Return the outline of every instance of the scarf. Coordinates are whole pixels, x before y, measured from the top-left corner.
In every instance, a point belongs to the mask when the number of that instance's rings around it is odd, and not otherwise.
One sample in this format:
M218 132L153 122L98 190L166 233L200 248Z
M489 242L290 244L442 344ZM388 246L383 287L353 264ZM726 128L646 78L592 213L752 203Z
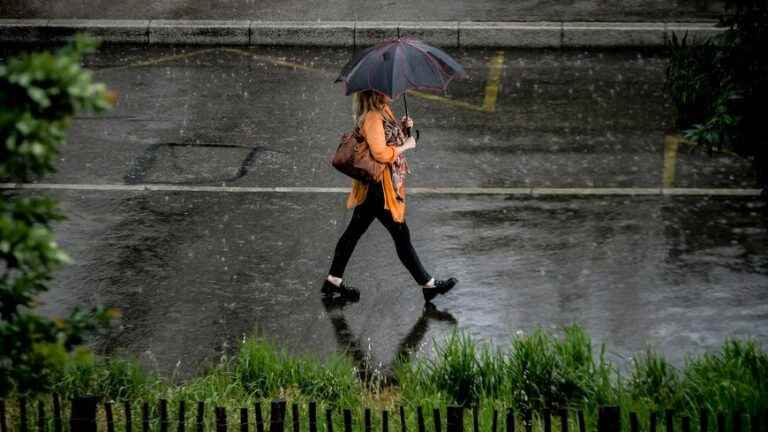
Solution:
M406 174L411 174L404 153L401 153L389 166L389 170L391 175L397 200L404 201L405 193L405 180ZM384 125L386 145L398 147L404 145L406 138L402 127L397 121L386 115L384 116Z

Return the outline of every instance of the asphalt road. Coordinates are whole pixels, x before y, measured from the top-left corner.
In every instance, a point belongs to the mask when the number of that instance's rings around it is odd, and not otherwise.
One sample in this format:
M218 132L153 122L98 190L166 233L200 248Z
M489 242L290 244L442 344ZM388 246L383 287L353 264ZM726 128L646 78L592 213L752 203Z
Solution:
M107 0L62 0L54 2L43 0L0 0L0 18L154 19L251 19L285 21L332 21L336 20L389 21L528 21L547 20L590 21L695 21L716 19L722 11L723 2L716 0L611 0L559 1L529 0L518 1L498 0L442 0L438 2L425 0L404 2L373 0L272 0L264 1L242 0L161 0L149 2L141 0L126 0L118 2Z
M413 172L408 185L413 188L442 188L435 193L410 195L408 217L416 247L428 269L440 277L456 275L461 286L435 304L442 313L424 312L419 291L397 260L386 230L375 224L359 246L348 269L348 280L362 290L361 302L341 309L325 310L318 291L337 240L350 217L339 189L350 183L327 164L340 133L351 126L351 104L333 78L351 53L343 50L106 47L87 60L97 77L121 94L118 107L105 115L78 117L57 163L59 172L43 180L65 189L16 192L25 194L48 193L58 198L69 220L56 227L59 238L76 262L58 273L54 289L44 297L43 311L54 315L79 305L106 304L125 312L111 333L92 342L101 352L137 356L168 374L180 359L182 377L195 372L224 351L231 351L243 334L257 331L277 339L292 352L322 355L340 349L371 346L373 358L386 363L404 346L425 347L456 326L502 345L517 331L579 322L620 361L651 344L679 363L685 353L713 349L727 337L753 336L762 342L768 341L766 205L755 197L703 196L632 196L632 191L659 187L741 189L756 187L748 162L727 154L705 155L667 136L673 113L664 92L664 56L648 52L520 51L453 51L471 78L451 84L447 95L409 95L409 108L423 139L409 158ZM567 188L585 193L596 188L623 188L620 196L486 194L483 189L533 187ZM201 192L206 185L240 188ZM148 184L176 190L143 191ZM242 188L284 188L268 192ZM17 50L5 46L2 57ZM344 338L343 327L356 337Z

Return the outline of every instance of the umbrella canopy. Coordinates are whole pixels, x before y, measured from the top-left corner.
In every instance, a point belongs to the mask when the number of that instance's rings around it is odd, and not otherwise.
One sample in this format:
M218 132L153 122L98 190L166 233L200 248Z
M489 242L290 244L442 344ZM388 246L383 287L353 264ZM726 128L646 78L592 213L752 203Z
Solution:
M394 99L409 89L444 91L452 78L464 78L466 74L462 66L442 50L431 46L413 37L403 37L390 39L359 52L345 65L335 82L345 82L345 95L364 90L375 90Z

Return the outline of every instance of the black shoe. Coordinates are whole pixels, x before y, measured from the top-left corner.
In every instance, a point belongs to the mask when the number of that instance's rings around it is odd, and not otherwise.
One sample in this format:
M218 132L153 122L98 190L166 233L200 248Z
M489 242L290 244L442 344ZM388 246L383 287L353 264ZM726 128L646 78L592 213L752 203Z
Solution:
M351 287L347 287L343 281L339 287L327 280L325 280L323 285L321 288L321 292L326 296L332 296L336 293L339 293L342 298L350 300L355 301L359 300L360 294L358 289Z
M436 280L433 288L422 288L423 295L426 302L429 302L433 299L438 295L444 294L451 290L458 282L457 278L452 277L446 280Z

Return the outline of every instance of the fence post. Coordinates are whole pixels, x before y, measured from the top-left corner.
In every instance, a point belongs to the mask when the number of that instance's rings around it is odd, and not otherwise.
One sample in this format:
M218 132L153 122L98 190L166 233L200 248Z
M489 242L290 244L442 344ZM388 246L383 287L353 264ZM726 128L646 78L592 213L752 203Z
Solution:
M598 432L620 432L620 411L618 406L607 406L605 407L600 407L598 415Z
M425 432L425 426L422 407L418 405L417 410L417 420L418 432Z
M456 406L448 406L447 409L447 432L463 432L463 408Z
M227 428L226 409L225 407L215 407L216 419L216 432L227 432Z
M60 399L58 393L53 393L53 404L54 426L54 432L62 432L63 428ZM5 430L1 432L6 432Z
M317 432L317 405L315 401L310 401L308 409L309 413L309 432Z
M690 432L690 418L687 416L683 416L682 418L682 422L681 426L682 428L682 432Z
M159 406L160 428L160 432L168 432L169 426L168 414L167 405L167 399L159 399Z
M284 432L284 428L285 410L286 402L283 400L275 400L271 402L270 415L270 428L269 432Z
M732 432L741 432L742 427L741 426L741 412L737 410L732 413Z
M514 411L511 407L507 409L506 422L506 432L515 432L515 422Z
M150 418L149 405L146 401L142 403L141 411L142 419L142 432L150 432Z
M656 412L650 414L649 425L649 432L655 432L657 431L658 417Z
M197 405L196 420L196 432L204 432L205 427L204 423L204 419L205 407L204 401L198 401Z
M389 413L387 410L383 410L381 414L382 416L382 427L381 432L389 432Z
M543 419L544 423L544 432L551 432L551 411L548 409L544 409L542 412Z
M638 418L637 413L633 412L630 412L630 432L640 432L639 426L639 422Z
M578 410L577 413L579 432L586 432L586 424L583 410ZM656 432L652 430L651 432Z
M299 407L297 403L293 403L292 406L292 416L293 432L300 432L300 430Z
M333 427L332 410L327 408L326 411L326 432L333 432Z
M114 420L113 416L112 403L111 401L107 401L104 405L106 418L107 428L107 432L114 432Z
M561 432L568 432L569 430L569 412L567 408L562 408L559 412L561 426L560 428Z
M6 409L5 400L1 399L0 400L0 432L8 432L7 424L6 419Z
M20 427L19 431L24 432L28 432L27 404L27 398L23 397L19 399L19 405Z
M248 410L245 406L240 409L240 431L243 432L248 432L249 427L248 420Z
M717 415L717 431L720 432L726 432L726 418L724 413L720 412Z
M477 405L476 404L472 406L472 415L473 419L472 423L473 427L473 432L479 432L479 410Z
M85 396L72 399L70 422L70 431L87 432L96 432L96 413L98 397L94 396Z
M401 427L401 431L399 432L407 432L406 421L404 407L400 405L399 409L400 423Z
M665 418L666 428L666 432L674 432L674 411L672 410L666 410L665 412L666 420Z
M435 432L441 432L441 414L439 408L434 408L433 411L434 431Z
M264 424L262 411L260 402L256 402L254 405L254 413L256 424L256 431L259 432L264 432Z
M352 432L351 410L348 409L344 409L343 412L344 432Z
M125 432L132 432L132 412L131 405L130 401L125 401L124 404L124 408L125 428Z
M492 421L491 432L497 432L498 422L498 411L494 408L492 416ZM563 432L568 432L566 431L565 431Z
M177 432L185 432L186 420L186 405L184 400L179 401L178 415L178 419Z

